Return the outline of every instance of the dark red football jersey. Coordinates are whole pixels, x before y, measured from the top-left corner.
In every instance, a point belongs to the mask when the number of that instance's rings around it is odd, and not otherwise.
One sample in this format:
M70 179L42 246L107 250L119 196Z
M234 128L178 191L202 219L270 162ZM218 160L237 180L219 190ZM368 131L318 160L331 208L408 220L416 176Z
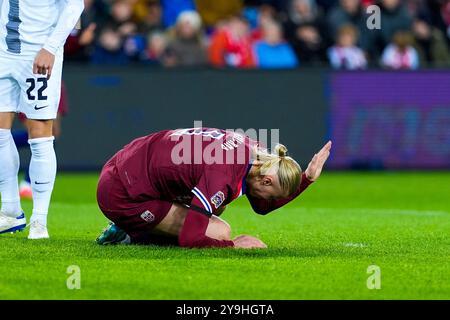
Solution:
M115 162L122 182L131 198L136 199L155 199L192 204L205 210L212 214L220 207L229 203L242 194L242 183L249 168L250 158L250 147L256 143L245 136L234 132L210 128L196 128L162 131L134 140L115 155Z

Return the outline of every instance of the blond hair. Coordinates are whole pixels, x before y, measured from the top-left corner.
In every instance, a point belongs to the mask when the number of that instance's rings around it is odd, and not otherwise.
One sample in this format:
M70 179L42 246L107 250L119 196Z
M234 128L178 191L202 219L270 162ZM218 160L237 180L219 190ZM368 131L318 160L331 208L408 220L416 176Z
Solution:
M287 148L281 144L277 144L271 154L266 150L256 146L253 150L253 159L257 161L257 169L255 175L259 175L259 176L271 174L277 174L281 188L284 193L291 195L297 190L301 182L301 177L302 171L300 166L294 159L287 155Z

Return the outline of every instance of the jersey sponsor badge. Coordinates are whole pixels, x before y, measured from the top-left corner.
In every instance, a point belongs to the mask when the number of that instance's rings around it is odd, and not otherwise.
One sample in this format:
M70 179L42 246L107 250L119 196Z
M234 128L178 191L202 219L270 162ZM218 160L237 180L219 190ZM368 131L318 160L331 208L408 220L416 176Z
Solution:
M155 220L155 217L153 213L152 213L148 210L147 210L140 215L140 216L143 220L147 222L151 222Z
M223 192L221 191L220 191L215 194L215 195L211 197L211 203L214 204L215 208L217 209L225 200L225 196Z

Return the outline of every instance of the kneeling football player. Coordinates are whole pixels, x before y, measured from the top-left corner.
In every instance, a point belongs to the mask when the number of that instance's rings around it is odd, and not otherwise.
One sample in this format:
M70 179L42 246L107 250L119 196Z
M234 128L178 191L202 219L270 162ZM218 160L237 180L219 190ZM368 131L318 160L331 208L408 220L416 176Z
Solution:
M265 244L255 237L244 235L231 239L231 227L219 216L228 204L239 197L245 195L256 213L264 215L288 203L299 195L320 176L324 164L330 154L331 142L327 143L313 158L303 174L298 162L286 155L287 149L282 145L278 144L272 154L259 146L257 142L244 135L234 132L211 128L193 128L162 131L134 140L113 156L105 165L100 176L97 193L98 205L106 217L113 222L97 239L98 244L128 243L151 244L172 244L184 247L213 247L266 248Z

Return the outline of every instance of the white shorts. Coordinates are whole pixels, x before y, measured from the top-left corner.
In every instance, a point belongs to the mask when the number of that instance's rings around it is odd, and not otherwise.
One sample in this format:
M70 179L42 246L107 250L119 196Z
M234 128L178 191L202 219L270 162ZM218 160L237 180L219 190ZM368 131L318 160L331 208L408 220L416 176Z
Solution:
M57 55L55 61L50 80L47 80L47 76L38 74L33 74L33 64L34 60L24 60L12 59L0 55L0 112L13 112L25 114L28 119L43 120L55 119L57 115L61 92L61 85L63 57Z

